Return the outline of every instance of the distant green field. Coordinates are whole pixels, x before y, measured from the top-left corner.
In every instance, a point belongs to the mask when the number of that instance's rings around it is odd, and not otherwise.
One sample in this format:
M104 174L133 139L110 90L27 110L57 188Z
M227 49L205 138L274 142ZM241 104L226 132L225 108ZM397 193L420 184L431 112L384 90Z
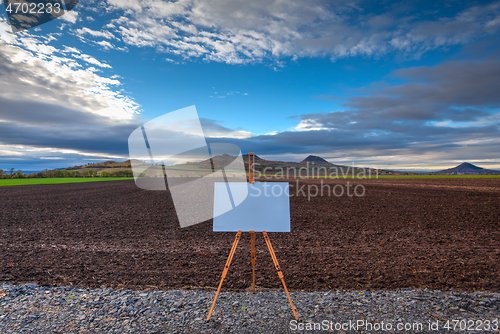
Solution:
M382 176L377 177L380 178L500 178L500 175L412 175L394 175L384 175Z
M208 169L206 168L202 168L202 166L196 165L175 165L173 166L165 166L165 169L168 170L193 170L204 169ZM159 166L157 166L161 169L163 167Z
M126 177L96 177L92 178L43 178L21 179L0 179L0 186L7 186L26 185L49 184L77 183L89 182L104 181L128 180L134 178Z
M399 179L407 178L412 179L423 178L427 179L448 178L500 178L500 175L379 175L378 179ZM319 177L315 175L314 177L312 175L308 177L311 178L321 178L343 179L345 178L341 175L338 177L319 176ZM367 177L364 179L377 179L376 176ZM347 179L353 179L352 175L344 177ZM274 177L270 174L266 174L267 177ZM364 178L359 178L360 180ZM354 179L357 179L355 176Z

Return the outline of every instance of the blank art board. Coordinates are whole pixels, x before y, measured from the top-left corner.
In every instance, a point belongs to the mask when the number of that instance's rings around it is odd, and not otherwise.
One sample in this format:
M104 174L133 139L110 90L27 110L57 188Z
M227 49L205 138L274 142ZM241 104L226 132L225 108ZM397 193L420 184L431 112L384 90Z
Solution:
M269 232L290 232L290 215L289 182L259 182L251 184L244 182L216 182L214 189L214 208L213 231L218 232L235 232L239 231L246 232L251 231L260 232L264 231ZM235 206L231 198L239 196L232 192L245 192L248 191L247 197L239 205Z

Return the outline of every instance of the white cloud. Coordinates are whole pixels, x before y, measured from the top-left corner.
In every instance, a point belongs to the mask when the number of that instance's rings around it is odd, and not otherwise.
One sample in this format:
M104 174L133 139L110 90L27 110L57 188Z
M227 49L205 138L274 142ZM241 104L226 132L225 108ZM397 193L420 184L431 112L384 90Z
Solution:
M0 17L0 56L2 65L1 72L2 80L0 84L0 98L10 99L16 98L37 103L46 103L61 106L65 108L96 114L118 120L130 119L139 111L139 106L132 100L115 89L122 84L117 78L110 78L96 74L96 66L103 68L111 68L111 66L100 61L89 55L83 53L78 49L66 46L62 51L48 44L44 39L27 33L15 35L10 32L10 28L4 19ZM84 65L80 64L77 60L84 60ZM22 96L18 94L22 91Z
M209 132L205 133L207 137L212 138L225 138L244 139L249 138L253 136L254 135L250 132L246 131L232 131L228 132Z
M25 145L0 145L0 156L1 156L8 160L13 159L19 161L23 161L28 162L30 166L37 160L66 160L76 159L77 161L86 160L91 160L102 161L106 159L124 160L128 158L126 154L124 155L112 154L100 152L91 153L76 149L64 149L52 147L44 147ZM4 165L3 168L6 168L5 161L2 161Z
M15 151L14 150L0 149L0 156L22 156L24 155L23 152Z
M72 47L64 46L64 50L61 52L65 53L69 52L70 53L75 53L79 54L82 52L76 48Z
M439 14L426 20L419 18L420 10L414 7L412 12L403 15L405 3L381 8L381 14L375 15L363 11L363 4L358 1L351 3L330 3L320 0L303 1L261 0L250 1L242 0L179 0L174 2L146 0L107 0L107 11L119 13L120 17L105 25L106 30L98 33L120 36L124 43L138 47L152 47L160 51L188 58L199 57L205 60L237 64L271 59L277 63L281 57L290 57L295 60L301 57L328 57L334 60L345 57L364 56L378 56L395 51L417 58L429 50L467 43L482 36L499 34L500 26L500 3L496 2L488 5L472 7L458 12L454 17L444 17ZM84 32L96 37L103 37L88 32Z
M314 119L303 119L295 126L294 130L297 131L309 131L330 130L334 130L337 128L326 127L322 125L322 123Z
M98 66L104 68L111 68L111 66L107 64L101 62L93 57L89 55L83 54L73 54L73 57L80 59L90 64Z
M165 61L168 62L175 64L179 64L180 63L174 60L169 58L165 58Z
M108 39L114 39L116 38L111 32L107 31L98 31L92 30L86 27L83 28L74 30L79 37L82 37L86 35L90 35L94 37L100 37Z
M202 125L203 131L205 135L210 138L225 138L240 139L244 139L249 138L255 136L250 132L241 130L233 129L228 128L224 126L219 122L211 119L201 118L200 120Z
M105 49L113 49L114 47L115 46L107 41L100 41L95 43L101 46Z
M66 13L60 17L64 20L71 23L76 23L78 20L79 13L73 10L69 11L66 11Z
M139 0L108 0L108 4L117 8L124 9L129 9L139 11L143 8L142 7Z

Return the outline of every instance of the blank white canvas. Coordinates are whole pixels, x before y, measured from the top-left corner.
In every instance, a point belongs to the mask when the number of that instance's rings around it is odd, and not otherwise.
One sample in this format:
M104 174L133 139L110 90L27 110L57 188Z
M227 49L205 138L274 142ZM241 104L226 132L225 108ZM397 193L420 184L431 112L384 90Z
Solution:
M213 231L218 232L236 232L240 230L244 232L252 231L259 232L265 231L270 232L290 232L290 215L289 182L258 182L251 184L244 182L233 182L225 183L216 181L214 189L214 208ZM248 189L248 194L243 202L238 205L234 206L229 196L235 198L239 197L237 192L241 189L241 191ZM228 193L227 185L231 185Z

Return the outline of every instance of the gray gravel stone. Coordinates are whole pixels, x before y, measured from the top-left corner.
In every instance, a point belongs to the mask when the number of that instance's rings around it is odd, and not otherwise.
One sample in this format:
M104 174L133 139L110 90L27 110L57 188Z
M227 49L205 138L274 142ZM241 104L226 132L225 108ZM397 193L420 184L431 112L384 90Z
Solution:
M395 291L341 291L302 293L291 293L300 321L296 323L284 291L272 291L252 293L221 292L216 304L210 322L205 321L215 293L202 291L153 291L149 292L126 290L98 289L94 290L65 287L40 287L35 284L18 285L2 284L0 288L5 295L0 298L0 333L227 333L324 333L328 331L338 333L370 333L374 332L393 333L499 333L495 324L500 315L500 293L442 291L422 289L403 289ZM465 324L469 325L472 320L476 329L478 321L483 321L482 331L461 330ZM429 324L439 324L439 329L430 329ZM398 324L414 327L399 330ZM352 324L358 321L362 324L353 329ZM490 329L486 330L485 323L490 320ZM385 323L385 330L375 329ZM448 322L450 330L444 327Z

